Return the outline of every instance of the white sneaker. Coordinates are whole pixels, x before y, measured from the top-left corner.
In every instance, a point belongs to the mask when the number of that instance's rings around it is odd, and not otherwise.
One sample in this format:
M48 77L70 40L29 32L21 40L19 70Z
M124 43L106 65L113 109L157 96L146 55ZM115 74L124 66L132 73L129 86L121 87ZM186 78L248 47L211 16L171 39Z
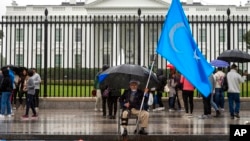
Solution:
M0 113L0 118L4 118L5 116L1 114Z
M158 110L156 107L155 109L151 110L154 112Z
M160 112L161 111L165 110L165 107L159 107Z
M186 111L182 108L178 110L181 112Z
M209 117L206 115L202 115L197 118L201 119L207 119Z
M97 107L96 109L95 107L94 111L98 111Z
M104 110L100 109L101 112Z
M6 116L9 118L13 116L10 114Z
M169 112L174 112L176 110L172 109L169 109Z

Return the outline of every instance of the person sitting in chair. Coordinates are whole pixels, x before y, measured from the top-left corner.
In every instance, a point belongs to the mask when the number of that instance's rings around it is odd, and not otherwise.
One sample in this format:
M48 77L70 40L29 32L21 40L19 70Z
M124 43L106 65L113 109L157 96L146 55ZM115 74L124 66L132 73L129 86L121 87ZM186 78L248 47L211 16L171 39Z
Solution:
M127 132L128 118L130 114L135 115L137 116L139 121L137 122L140 123L141 128L138 133L143 135L147 135L148 133L144 130L148 125L149 113L146 111L142 109L140 109L141 107L142 102L144 94L145 92L145 99L143 100L147 100L148 94L148 89L146 88L144 92L142 90L138 89L139 81L133 80L132 79L129 83L129 89L125 90L123 94L120 98L121 107L123 107L123 111L121 116L121 120L124 131L122 135L122 136L126 136L128 134Z

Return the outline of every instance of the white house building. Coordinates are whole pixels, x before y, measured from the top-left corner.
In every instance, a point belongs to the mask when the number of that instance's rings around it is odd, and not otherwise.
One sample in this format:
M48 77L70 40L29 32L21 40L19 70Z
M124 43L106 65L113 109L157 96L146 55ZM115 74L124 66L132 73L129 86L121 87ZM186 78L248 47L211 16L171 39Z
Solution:
M142 39L140 44L143 48L139 51L129 46L138 45L138 39L134 37L136 31L138 31L137 27L124 26L126 28L119 27L115 24L111 24L107 26L101 26L102 31L98 32L95 27L90 24L83 26L76 24L69 27L62 24L54 24L48 27L49 35L48 46L53 49L48 50L48 67L62 67L75 68L79 66L83 66L87 68L97 67L108 62L111 65L118 65L124 63L133 63L140 62L140 57L145 59L139 64L145 65L149 65L150 61L150 57L154 54L155 49L161 28L158 26L141 25L141 34L146 36L140 38L145 38L150 40L148 44ZM60 5L35 5L19 6L14 1L11 6L7 6L6 16L8 17L5 21L31 21L43 21L45 9L48 9L48 21L97 21L101 19L97 16L110 16L111 20L116 21L123 21L122 15L131 16L138 16L137 12L140 7L141 13L140 17L142 21L147 21L148 16L166 16L170 4L165 0L85 0L85 2L80 2L76 0L71 0L68 2L64 2ZM43 37L44 33L42 25L37 24L30 26L28 24L7 25L4 30L8 31L5 37L7 40L3 39L5 48L1 49L3 56L5 56L9 64L18 64L30 67L40 64L42 68L45 57L41 54L45 51L43 47L44 43ZM198 38L197 42L201 50L206 50L206 56L208 60L212 60L216 58L227 45L225 36L226 32L226 27L222 24L213 24L210 26L204 26L197 24L196 26L192 26L193 36ZM211 16L214 21L218 20L217 16L224 16L224 20L227 21L227 9L230 8L231 15L240 16L237 20L244 20L241 16L250 16L250 1L242 6L228 5L204 5L198 2L193 2L193 0L188 0L182 5L187 16L193 16L196 20L203 16ZM234 37L231 41L231 46L237 46L246 51L246 45L241 36L248 31L250 26L246 24L236 26L232 26L231 30ZM100 58L96 59L97 52L102 52ZM99 49L95 48L97 40L101 42L98 43ZM125 32L127 35L114 36ZM7 58L9 56L16 56L16 59ZM156 63L163 64L162 58ZM33 19L26 17L28 16L34 16ZM135 56L131 54L140 54L140 56ZM70 45L71 48L65 47L65 45ZM15 18L15 16L21 16L21 18ZM146 38L151 35L154 38ZM214 39L215 36L221 39ZM131 36L126 38L122 36ZM207 48L213 46L217 47L209 48ZM130 54L129 56L125 54Z

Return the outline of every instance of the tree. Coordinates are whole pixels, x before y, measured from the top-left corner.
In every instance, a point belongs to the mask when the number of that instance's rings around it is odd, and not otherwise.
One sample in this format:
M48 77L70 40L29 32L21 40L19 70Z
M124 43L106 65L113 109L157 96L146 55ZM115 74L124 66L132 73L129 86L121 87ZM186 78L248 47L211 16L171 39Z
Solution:
M243 41L246 42L247 48L250 49L250 30L246 32L243 36Z

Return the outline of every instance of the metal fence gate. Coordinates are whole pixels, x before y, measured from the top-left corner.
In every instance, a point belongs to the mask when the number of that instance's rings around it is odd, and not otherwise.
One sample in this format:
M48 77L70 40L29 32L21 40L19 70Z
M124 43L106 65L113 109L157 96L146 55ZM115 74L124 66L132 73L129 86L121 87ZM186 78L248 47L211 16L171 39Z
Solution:
M0 25L0 31L1 35L0 44L0 65L12 64L18 66L23 66L28 68L35 67L43 80L41 92L42 96L47 97L80 97L89 96L93 87L93 81L96 74L104 64L114 66L126 63L138 64L144 66L149 67L153 59L165 17L163 16L141 16L141 10L139 9L137 14L133 16L51 16L46 8L45 15L37 16L3 16ZM228 9L223 16L188 16L193 35L201 51L209 62L210 61L217 58L219 54L226 50L236 48L248 52L248 45L245 39L248 39L246 34L249 30L249 16L238 16L230 15L230 10ZM159 68L166 69L167 61L158 55L154 67L154 71ZM249 96L248 87L248 82L242 86L242 96ZM248 69L248 63L238 64L241 72Z

